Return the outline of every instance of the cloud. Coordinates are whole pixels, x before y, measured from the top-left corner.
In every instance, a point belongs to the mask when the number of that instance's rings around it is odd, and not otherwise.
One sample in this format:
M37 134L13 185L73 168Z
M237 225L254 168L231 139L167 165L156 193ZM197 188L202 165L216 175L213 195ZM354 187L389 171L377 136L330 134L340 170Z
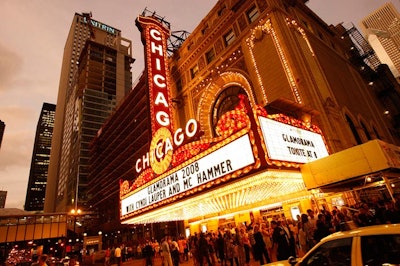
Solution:
M38 119L34 114L31 109L17 106L2 106L0 109L1 119L6 125L1 148L0 153L0 171L3 171L9 167L15 167L28 166L29 168L30 158L32 153L34 134L35 123ZM4 180L1 180L1 184Z
M22 65L22 59L18 54L7 48L1 43L0 44L0 59L1 57L0 64L0 92L8 90L9 87L18 72L20 72Z

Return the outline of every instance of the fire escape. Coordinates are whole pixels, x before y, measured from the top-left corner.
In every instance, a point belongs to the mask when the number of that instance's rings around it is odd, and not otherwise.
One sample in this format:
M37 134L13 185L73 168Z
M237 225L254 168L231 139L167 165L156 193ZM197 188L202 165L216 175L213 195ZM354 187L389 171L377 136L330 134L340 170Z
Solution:
M366 64L372 69L376 70L381 63L378 58L373 49L370 45L365 39L356 27L351 23L350 25L344 26L346 30L345 34L350 38L354 45L351 49L353 58L350 58L356 61L362 60ZM363 64L360 61L359 63Z
M375 52L373 49L354 25L351 24L347 26L343 26L345 32L343 33L341 38L349 41L350 48L347 54L349 60L356 66L363 77L374 92L384 109L384 114L392 124L395 129L391 134L400 139L400 86L386 65L382 65ZM381 36L384 32L379 32Z

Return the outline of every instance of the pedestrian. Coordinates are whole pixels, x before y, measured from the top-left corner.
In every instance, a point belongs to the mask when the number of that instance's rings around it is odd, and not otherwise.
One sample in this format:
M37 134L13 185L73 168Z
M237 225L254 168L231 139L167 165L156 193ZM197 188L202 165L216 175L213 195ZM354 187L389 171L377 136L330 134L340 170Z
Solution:
M245 258L245 265L247 265L248 266L250 262L250 249L251 247L249 238L247 232L246 233L245 227L239 228L242 235L242 239L243 243Z
M32 261L31 266L39 266L39 256L37 254L33 254L32 257Z
M255 242L254 249L254 253L258 259L258 260L260 263L260 265L264 265L264 257L266 261L268 263L272 262L271 261L267 251L265 242L264 242L262 233L261 233L259 224L256 224L254 227L254 238Z
M280 224L276 221L271 221L271 225L274 230L273 233L272 237L273 241L273 249L276 255L278 261L283 260L287 260L290 256L290 245L289 240L290 236L288 236L286 232Z
M258 254L255 253L255 245L256 243L254 237L254 231L253 226L254 225L250 224L247 229L249 241L250 241L251 251L254 259L257 261L259 260L257 256Z
M109 266L110 264L111 251L109 247L106 249L105 256L105 260L104 264L105 266Z
M121 248L117 245L115 248L114 253L114 257L116 262L118 266L121 266L122 261L121 252L122 254Z
M46 262L48 258L48 256L44 254L40 256L38 263L40 263L37 265L42 266L48 266Z
M303 251L306 252L314 245L314 231L312 228L312 226L309 221L308 216L307 214L303 214L301 215L302 229L305 235L306 240L306 244Z
M178 266L179 264L180 259L179 252L179 246L175 238L171 238L169 242L170 244L170 249L172 261L174 266Z
M204 261L204 257L207 261L208 265L212 265L209 254L209 247L208 242L203 232L201 232L200 235L198 243L198 247L199 265L202 266L203 266Z
M142 253L145 258L145 260L146 266L153 266L154 251L152 246L150 242L148 240L142 251Z
M220 261L221 265L226 265L225 256L225 243L224 238L221 232L219 232L218 237L216 242L216 246L218 255L219 263Z
M260 230L263 236L264 243L265 243L268 254L271 260L272 260L271 249L272 251L272 238L271 240L272 234L272 230L270 227L269 221L265 221L265 223L262 223L261 226Z
M329 235L330 233L329 229L325 221L325 217L323 214L319 214L318 217L318 219L316 225L316 229L314 232L314 239L315 243L317 243L323 238Z
M163 266L173 266L172 258L171 255L168 240L168 236L165 236L162 240L161 246L161 250L163 259Z

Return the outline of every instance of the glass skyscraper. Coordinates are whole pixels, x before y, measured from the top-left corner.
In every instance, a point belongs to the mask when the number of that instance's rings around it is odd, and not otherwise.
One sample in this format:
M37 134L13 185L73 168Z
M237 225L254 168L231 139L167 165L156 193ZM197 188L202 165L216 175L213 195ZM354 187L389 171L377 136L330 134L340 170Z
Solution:
M132 83L131 65L133 62L131 41L121 37L121 31L91 18L91 14L81 14L75 13L65 46L58 94L56 115L49 171L48 187L46 193L45 212L59 212L68 211L75 208L86 209L87 195L89 151L89 144L104 122L119 103L131 89Z
M35 140L34 144L29 177L24 210L29 211L43 211L48 173L48 169L50 158L51 143L54 125L54 120L56 107L54 104L44 103L41 112L37 126Z

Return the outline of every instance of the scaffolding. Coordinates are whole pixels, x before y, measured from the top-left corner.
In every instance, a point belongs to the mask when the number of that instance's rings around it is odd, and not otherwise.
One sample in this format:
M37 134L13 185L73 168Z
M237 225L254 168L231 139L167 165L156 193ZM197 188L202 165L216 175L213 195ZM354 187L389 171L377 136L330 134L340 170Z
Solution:
M182 44L187 38L190 34L190 33L184 30L180 30L178 31L172 31L170 32L170 36L167 41L167 47L168 55L171 56L176 50L180 48ZM164 19L166 18L159 15L154 11L151 11L146 8L145 8L142 13L141 15L144 16L148 16L152 17L156 19L162 24L169 29L171 29L171 24L167 21Z

